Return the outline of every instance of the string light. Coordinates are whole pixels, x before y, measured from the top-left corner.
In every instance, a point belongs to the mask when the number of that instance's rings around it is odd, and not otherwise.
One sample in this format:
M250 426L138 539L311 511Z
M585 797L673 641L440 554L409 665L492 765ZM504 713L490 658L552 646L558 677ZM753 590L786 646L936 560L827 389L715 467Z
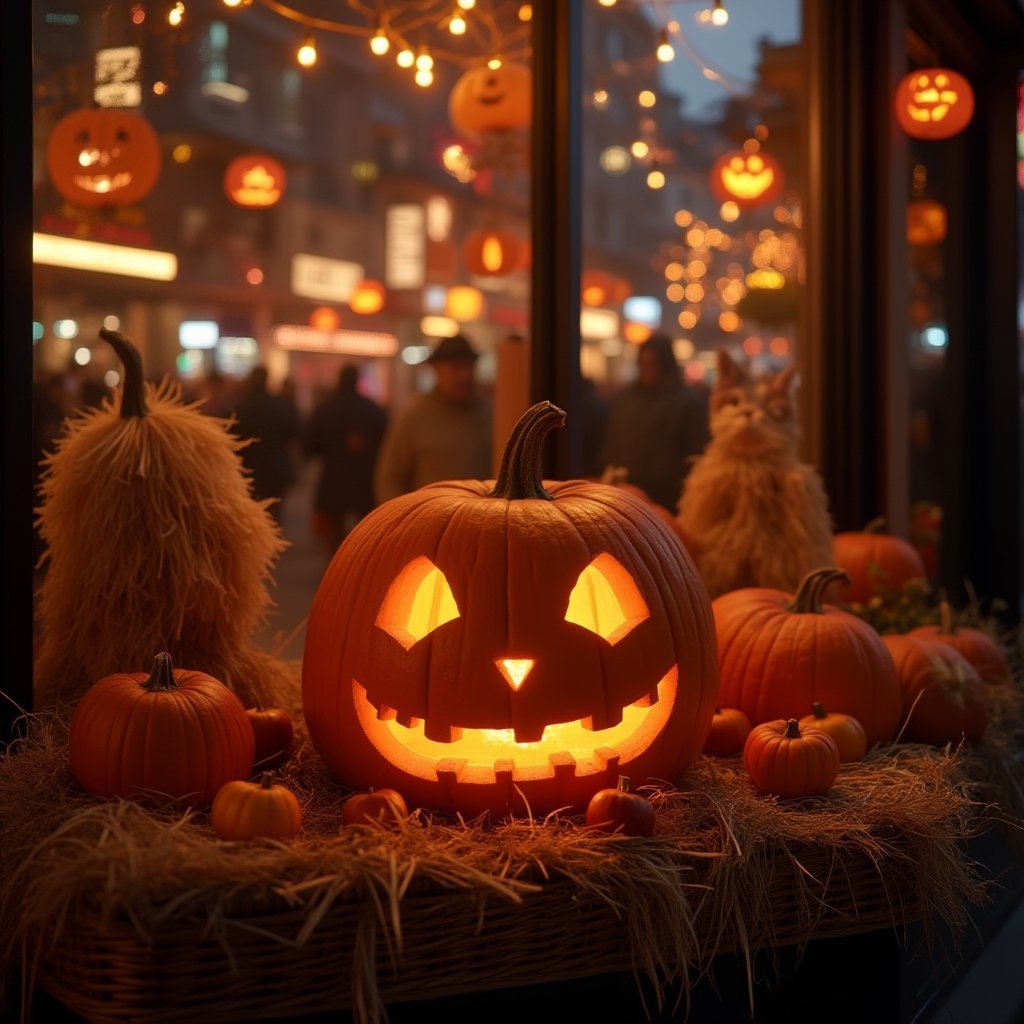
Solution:
M650 148L648 144L641 140L636 140L631 145L630 150L633 156L638 159L642 159L648 155Z
M502 66L502 59L498 57L494 57L487 61L487 67L491 70L499 70Z
M415 64L418 70L422 72L429 72L433 70L434 61L425 45L420 47L419 52L415 60Z
M667 28L662 28L659 34L659 41L656 52L657 59L663 63L669 63L675 58L675 51L669 40Z
M253 2L253 0L223 0L223 5L230 9L241 9L250 6Z
M312 35L308 35L299 48L296 55L298 62L301 66L309 68L316 64L318 57L315 41Z
M532 4L524 3L518 8L517 15L518 19L522 22L528 22L532 20Z
M396 55L396 63L403 68L408 68L413 66L415 62L415 56L413 52L409 47L405 46L400 49Z
M176 0L168 6L167 17L167 21L170 26L177 28L182 24L185 18L186 11L185 4L180 0Z
M460 9L456 8L450 17L448 26L449 32L453 35L461 36L465 34L467 27L465 19Z
M710 17L711 23L717 27L721 27L728 23L729 17L728 11L724 8L724 0L715 0Z
M656 105L656 94L650 90L642 90L638 96L639 105L645 108L650 108Z
M617 0L599 0L599 4L604 7L609 8L615 6Z
M664 172L655 167L648 172L647 179L647 185L652 189L656 190L664 187L666 180Z
M370 46L371 52L378 56L383 56L390 50L390 42L382 27L378 27L370 41Z
M431 85L434 79L433 72L428 68L421 68L415 73L414 80L418 86L425 88Z
M457 0L458 6L463 10L468 11L473 9L476 4L476 0Z

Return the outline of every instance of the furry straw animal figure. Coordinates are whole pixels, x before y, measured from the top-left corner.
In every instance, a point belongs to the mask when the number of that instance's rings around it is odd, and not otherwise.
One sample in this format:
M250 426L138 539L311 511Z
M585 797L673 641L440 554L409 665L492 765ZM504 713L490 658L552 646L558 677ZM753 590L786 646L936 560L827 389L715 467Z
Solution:
M719 350L717 381L710 399L710 441L686 478L679 505L679 524L696 545L696 560L711 596L752 585L794 592L806 572L833 564L832 530L823 483L813 468L799 461L797 412L792 394L794 364L776 374L754 379L723 350Z
M228 431L228 421L208 416L181 402L180 388L166 381L156 388L144 383L139 352L121 335L103 329L100 335L114 347L125 366L121 396L72 418L45 465L38 516L48 569L38 595L40 634L34 669L36 708L58 701L74 701L99 679L116 671L143 671L157 652L170 651L177 667L206 671L232 688L244 702L291 706L298 681L286 663L253 646L251 639L271 603L265 580L285 543L266 508L268 502L255 502L237 450L243 445Z

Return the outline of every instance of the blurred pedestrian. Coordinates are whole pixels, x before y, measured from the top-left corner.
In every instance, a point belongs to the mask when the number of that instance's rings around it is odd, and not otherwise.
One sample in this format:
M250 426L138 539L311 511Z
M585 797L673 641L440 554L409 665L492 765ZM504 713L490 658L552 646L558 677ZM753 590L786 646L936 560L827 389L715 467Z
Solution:
M231 404L230 383L227 377L215 368L208 371L203 380L200 393L198 409L205 414L216 417L227 418L231 412Z
M359 369L348 363L339 370L336 387L317 403L303 432L302 445L305 455L321 459L320 474L314 498L314 532L323 539L330 553L334 551L354 525L374 507L373 478L377 457L389 417L382 407L358 391Z
M640 346L637 359L638 378L612 398L602 457L604 467L625 467L628 471L628 481L644 490L652 500L675 514L683 481L689 469L689 457L702 453L709 439L707 396L683 383L670 338L663 334L654 334Z
M427 360L435 374L435 387L431 392L419 395L392 420L385 435L375 474L375 494L378 504L433 482L452 479L484 479L492 476L491 460L492 402L480 390L476 378L477 352L463 335L442 339Z
M243 384L233 410L236 421L233 429L238 437L252 440L241 452L243 463L251 472L253 495L257 500L277 498L268 509L277 521L281 523L283 502L288 489L295 482L296 474L291 448L299 434L299 423L294 407L284 398L269 391L267 369L259 364L252 369Z

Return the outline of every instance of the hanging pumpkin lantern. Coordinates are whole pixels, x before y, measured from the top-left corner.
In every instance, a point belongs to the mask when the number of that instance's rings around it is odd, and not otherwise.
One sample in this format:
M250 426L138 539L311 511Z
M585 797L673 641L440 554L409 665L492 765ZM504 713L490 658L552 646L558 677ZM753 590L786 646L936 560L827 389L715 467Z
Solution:
M862 724L869 744L892 738L899 722L901 696L892 659L877 633L868 623L841 609L821 604L822 592L834 581L848 579L840 569L822 568L806 575L795 595L768 588L746 588L723 593L712 602L718 638L720 670L719 703L743 710L754 723L800 716L818 700L829 709L852 715Z
M287 179L285 170L281 163L273 157L260 154L246 154L237 157L230 162L225 170L223 185L227 197L237 205L246 208L265 209L273 206L283 197Z
M986 683L1003 683L1011 681L1011 672L1005 653L995 638L981 629L956 625L949 601L942 600L940 604L940 624L920 626L910 631L909 636L940 642L957 650L977 671Z
M522 244L518 237L510 232L499 229L483 229L471 233L464 242L463 255L468 272L480 276L501 276L512 272L521 266L521 254Z
M934 200L923 199L910 202L907 207L907 215L906 238L909 245L916 246L937 245L945 239L947 232L947 211L944 205Z
M289 707L294 697L294 674L285 662L256 647L252 640L272 602L266 583L284 541L267 508L269 501L255 501L238 451L244 444L230 432L228 421L206 415L181 401L180 388L168 380L155 387L145 383L140 354L122 334L102 329L99 334L112 346L125 367L120 395L67 420L64 433L45 462L38 519L47 570L39 591L40 638L34 668L37 707L55 700L74 701L97 679L130 665L146 664L156 650L168 650L176 662L214 675L248 703Z
M531 91L532 77L529 68L517 63L505 61L495 68L488 64L468 70L456 82L449 99L449 117L454 128L472 140L486 132L525 128L531 121Z
M562 411L544 401L527 411L510 434L497 482L455 481L434 484L385 503L360 522L336 553L321 582L310 613L303 662L303 707L313 744L342 782L355 789L394 788L418 805L467 814L523 812L543 813L568 805L582 812L595 791L615 785L619 775L674 780L698 757L710 726L717 680L713 625L705 589L681 543L644 502L620 489L582 481L541 482L540 463L543 437L565 419Z
M53 185L64 198L82 207L92 208L108 205L132 205L149 194L159 178L162 160L159 140L151 125L139 115L115 108L86 108L69 113L55 125L47 147L47 169Z
M95 682L78 702L71 720L68 745L70 768L81 788L92 795L155 802L170 799L185 805L209 806L222 786L234 780L247 779L253 770L254 735L240 700L218 680L202 672L173 668L171 656L165 652L154 656L151 672L115 673Z
M972 88L966 78L954 71L944 68L924 68L908 73L901 81L895 93L895 114L900 127L911 137L927 140L945 139L956 135L970 123L974 110L974 97Z
M582 303L591 306L614 306L623 304L632 294L632 287L629 281L622 277L600 269L591 269L582 272L580 286Z
M917 549L901 538L882 532L885 524L884 518L878 517L865 526L864 531L845 531L837 533L833 539L834 559L837 566L845 571L849 577L849 584L838 584L836 599L844 603L867 603L873 596L883 594L887 591L897 591L912 580L926 581L926 568Z
M782 166L776 158L762 151L733 150L726 153L713 163L710 173L710 189L719 202L731 201L742 207L755 207L775 200L782 194L785 184L785 176Z

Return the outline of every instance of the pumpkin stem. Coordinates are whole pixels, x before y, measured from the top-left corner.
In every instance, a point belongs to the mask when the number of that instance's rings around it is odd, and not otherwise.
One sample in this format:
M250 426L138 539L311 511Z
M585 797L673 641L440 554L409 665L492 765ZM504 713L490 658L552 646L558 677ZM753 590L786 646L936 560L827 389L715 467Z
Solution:
M141 357L135 346L119 332L100 327L99 332L100 337L111 345L123 365L124 373L120 413L121 418L144 417L149 411L145 400L143 371Z
M548 433L554 428L564 426L566 412L547 401L536 404L526 411L513 428L504 449L500 470L494 488L488 496L509 499L541 499L552 500L552 496L543 488L542 463L543 443Z
M630 777L619 775L617 789L622 792L630 792L631 785L631 781Z
M877 516L866 524L862 532L872 534L880 534L885 532L886 520L884 516Z
M798 721L795 719L789 719L786 724L786 729L784 734L785 738L792 739L800 738L801 736Z
M812 706L813 716L817 719L825 719L827 716L824 710L821 702L814 702Z
M160 691L172 691L179 688L174 676L172 657L168 652L162 652L155 655L150 677L141 684L145 689L151 692Z
M792 602L786 606L786 610L800 614L808 613L822 614L821 596L826 587L834 581L840 581L844 583L850 583L850 577L846 571L835 567L823 567L808 573L801 582Z
M953 616L951 605L947 600L943 599L940 603L939 609L940 613L940 633L943 635L954 635L957 631L956 623Z
M262 789L267 790L271 789L273 781L273 774L268 771L263 771L260 776L259 783Z

